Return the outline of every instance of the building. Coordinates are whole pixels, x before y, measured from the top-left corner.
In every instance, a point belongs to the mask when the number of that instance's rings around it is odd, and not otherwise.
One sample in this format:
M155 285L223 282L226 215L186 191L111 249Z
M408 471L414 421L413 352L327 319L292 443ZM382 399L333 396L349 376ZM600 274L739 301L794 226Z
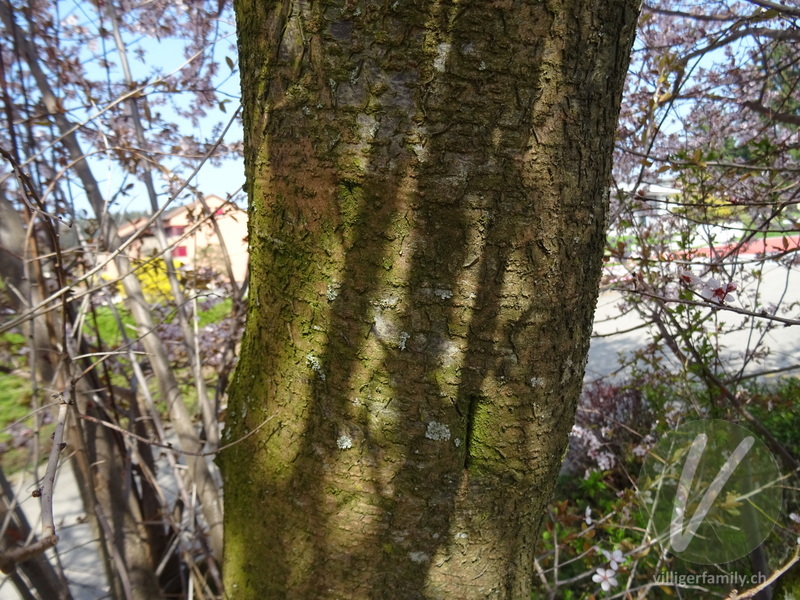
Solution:
M231 202L227 202L215 196L206 196L204 200L176 207L165 212L161 217L168 243L172 248L172 258L189 270L205 267L209 267L222 274L227 274L222 246L217 233L218 229L231 262L234 277L238 283L246 278L248 263L247 227L247 212ZM155 234L154 226L150 226L138 235L137 240L128 248L127 253L132 259L145 258L158 254L160 249ZM148 221L146 216L124 223L117 231L123 242L137 232Z
M611 209L612 215L619 206L621 202L631 207L632 211L630 216L633 220L636 227L646 227L654 224L661 218L670 213L669 204L680 199L682 192L679 188L653 183L646 183L642 182L634 191L634 185L629 183L621 183L616 190L611 190ZM618 195L629 196L635 193L636 203L628 203L626 198L621 201Z

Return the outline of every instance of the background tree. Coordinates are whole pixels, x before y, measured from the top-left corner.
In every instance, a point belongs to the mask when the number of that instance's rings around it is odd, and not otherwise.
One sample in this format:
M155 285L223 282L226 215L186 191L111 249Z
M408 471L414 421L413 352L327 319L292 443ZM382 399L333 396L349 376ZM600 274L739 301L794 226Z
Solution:
M270 416L274 419L262 430L223 454L226 500L225 585L235 598L393 597L528 598L536 533L561 461L581 384L597 291L611 156L618 105L636 19L637 2L567 1L547 3L422 2L306 4L289 0L269 5L243 0L236 5L241 60L252 273L249 319L229 402L228 439L236 440Z

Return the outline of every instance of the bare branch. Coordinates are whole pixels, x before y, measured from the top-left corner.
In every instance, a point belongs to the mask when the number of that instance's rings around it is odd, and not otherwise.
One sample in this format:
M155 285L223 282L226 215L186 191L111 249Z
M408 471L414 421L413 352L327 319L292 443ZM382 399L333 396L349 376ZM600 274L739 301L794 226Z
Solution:
M672 10L661 8L656 5L649 3L645 3L642 8L649 12L662 15L686 18L701 21L710 21L717 22L734 21L743 17L732 13L719 15L691 13L683 11Z
M63 438L68 409L72 402L69 396L69 391L57 395L61 400L55 429L52 439L52 445L41 489L41 499L42 531L43 537L55 536L55 527L53 515L53 496L55 480L59 456L64 447Z
M196 457L203 457L214 456L227 449L237 445L256 433L275 417L274 415L267 418L251 431L234 441L224 445L212 451L206 452L194 452L175 448L173 444L161 442L152 439L148 439L131 432L107 421L104 421L88 415L78 415L80 419L92 422L115 431L144 443L171 451L177 454Z
M755 101L744 101L741 105L757 113L768 117L770 120L797 126L800 126L800 115L778 112Z
M38 197L35 187L28 176L22 169L13 156L3 148L0 148L0 153L10 164L19 184L20 192L20 197L31 212L39 214L53 221L63 222L62 217L48 212L41 208L41 202ZM29 201L29 195L34 200L34 204ZM67 225L72 228L72 223L68 221Z
M763 8L777 11L782 14L800 17L800 9L797 9L784 4L773 2L769 0L746 0L749 2Z
M185 189L213 154L219 146L240 112L241 108L238 108L231 117L221 134L193 171L179 188L158 211L149 217L129 239L121 243L119 247L108 255L93 268L77 279L69 286L61 288L17 317L0 326L0 333L8 331L22 324L37 315L42 313L44 308L55 300L68 293L79 285L101 272L104 268L136 241L137 237L149 227L166 211L169 206Z
M744 600L753 597L760 592L766 589L797 563L800 558L800 546L796 546L793 554L790 558L784 565L777 569L762 583L741 593L734 589L725 600Z
M702 48L700 48L681 57L680 62L685 64L694 59L705 55L712 51L726 46L739 39L747 37L764 37L776 40L791 41L796 41L800 40L800 32L789 30L774 29L763 27L744 27L727 35L723 35Z
M765 311L756 312L736 307L726 304L720 304L710 301L700 302L687 300L676 298L670 298L646 291L645 290L615 286L610 288L615 291L630 293L651 298L665 303L674 303L709 308L713 310L721 310L781 323L787 326L800 325L800 319L791 319L769 314Z
M41 498L42 532L42 538L31 544L12 549L4 553L0 553L0 571L7 573L12 572L17 564L28 560L55 546L58 542L53 515L53 501L55 478L60 454L64 447L63 438L65 424L70 400L62 397L59 407L59 411L46 470L41 487L34 491L34 496ZM70 393L65 392L68 398Z

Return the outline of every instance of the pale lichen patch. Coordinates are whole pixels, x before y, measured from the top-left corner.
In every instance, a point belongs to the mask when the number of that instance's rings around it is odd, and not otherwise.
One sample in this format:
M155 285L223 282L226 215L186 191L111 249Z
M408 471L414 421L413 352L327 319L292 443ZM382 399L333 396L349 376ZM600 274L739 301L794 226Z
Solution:
M425 436L426 438L437 441L446 441L450 439L451 433L447 425L434 421L430 421L427 425Z
M446 341L442 349L442 364L446 367L451 367L456 364L461 356L461 348L454 342Z
M382 341L387 342L395 338L396 329L393 324L378 311L377 310L373 312L373 323L372 330L376 337Z
M409 332L402 331L399 337L398 343L398 347L402 352L402 350L406 350L406 344L410 336Z
M575 374L576 370L572 358L568 356L563 368L562 375L560 383L563 385Z
M437 50L437 54L434 60L433 67L439 72L444 72L445 70L446 61L451 49L451 44L446 42L438 43Z
M327 286L326 295L327 301L333 302L337 298L339 294L339 290L341 286L339 283L330 283Z
M394 296L390 296L383 298L379 299L375 304L380 308L385 310L386 309L392 309L396 307L399 301L399 298Z
M442 300L446 300L453 297L453 292L448 289L436 288L433 292L435 296Z
M314 371L321 381L326 381L326 376L322 368L321 362L317 357L312 354L308 354L306 357L306 362L313 372Z

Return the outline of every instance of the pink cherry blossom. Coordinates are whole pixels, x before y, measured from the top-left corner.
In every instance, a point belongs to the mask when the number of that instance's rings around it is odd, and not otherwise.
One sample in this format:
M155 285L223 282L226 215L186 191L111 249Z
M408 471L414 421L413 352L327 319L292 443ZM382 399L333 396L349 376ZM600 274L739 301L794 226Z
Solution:
M738 301L735 292L737 288L736 283L732 282L723 285L716 277L710 277L704 281L699 277L695 276L690 270L683 269L679 271L679 277L682 282L688 286L697 288L696 292L705 300L719 304L729 304Z
M688 285L695 285L702 284L702 279L696 276L690 271L686 269L681 269L679 272L679 277L681 281Z
M618 569L620 564L624 562L625 558L623 554L619 549L615 549L612 553L605 550L601 550L601 552L606 558L609 561L609 565L612 571L616 572Z

